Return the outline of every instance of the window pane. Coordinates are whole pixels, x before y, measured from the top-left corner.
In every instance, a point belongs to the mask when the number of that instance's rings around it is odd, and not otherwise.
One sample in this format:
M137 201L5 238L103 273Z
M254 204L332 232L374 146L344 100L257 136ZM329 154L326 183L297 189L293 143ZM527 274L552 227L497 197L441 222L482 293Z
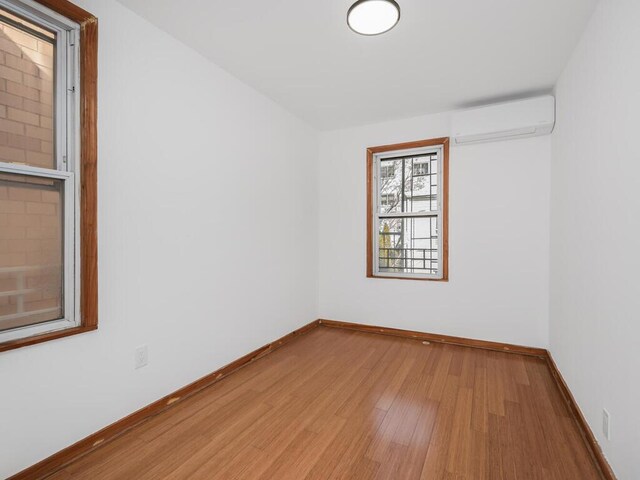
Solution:
M63 275L63 181L52 179L0 173L0 331L56 319L63 317L63 299L62 295Z
M379 190L379 213L418 213L438 210L438 154L429 154L403 157L380 161Z
M405 218L381 219L378 238L379 254L379 271L385 273L411 273L438 274L438 220L436 216L426 218Z
M404 211L413 213L438 210L438 158L437 154L431 154L407 158L404 160L405 176L405 207Z
M383 213L401 212L401 203L402 179L403 165L402 160L380 160L379 190L379 211Z
M55 35L29 22L0 9L0 162L25 164L46 168L55 168L53 107L54 103L54 55Z

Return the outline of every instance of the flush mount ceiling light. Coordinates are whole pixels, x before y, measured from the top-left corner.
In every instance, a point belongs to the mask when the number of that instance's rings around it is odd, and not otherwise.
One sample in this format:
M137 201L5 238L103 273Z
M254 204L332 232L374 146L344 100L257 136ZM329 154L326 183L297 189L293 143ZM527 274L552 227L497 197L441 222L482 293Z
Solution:
M347 15L347 21L348 25L354 32L364 35L376 35L384 33L392 29L398 22L400 18L400 8L397 2L393 0L357 0L349 9Z

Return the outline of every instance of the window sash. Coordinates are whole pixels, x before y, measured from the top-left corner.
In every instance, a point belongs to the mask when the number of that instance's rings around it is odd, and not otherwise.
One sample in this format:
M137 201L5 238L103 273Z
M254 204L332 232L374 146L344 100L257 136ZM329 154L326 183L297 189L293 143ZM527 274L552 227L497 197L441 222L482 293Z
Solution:
M372 238L368 239L373 244L373 272L375 276L384 277L419 278L439 280L443 278L443 244L442 240L443 224L442 204L443 198L443 160L444 150L442 145L428 147L394 151L375 154L373 158L373 206L376 210L372 212L373 218ZM437 227L439 235L438 250L438 267L437 274L409 272L388 272L380 270L380 248L379 243L380 221L384 219L403 218L433 218L437 218ZM426 154L436 154L438 167L438 209L434 211L414 212L403 212L381 213L381 202L380 181L382 177L381 164L382 160L388 160L411 156L418 156Z
M0 342L22 338L40 333L53 331L78 326L80 318L79 311L79 293L76 287L79 283L77 252L77 241L79 237L76 223L77 211L77 198L76 177L73 172L61 171L22 165L11 164L0 162L0 172L44 178L62 180L64 185L63 196L64 211L63 222L63 288L64 318L20 327L0 332Z
M54 101L56 170L78 171L79 163L76 159L79 148L79 106L76 101L79 79L79 70L78 41L80 28L78 24L31 0L0 0L0 6L32 22L56 33L55 52L55 70ZM62 103L59 99L66 99Z

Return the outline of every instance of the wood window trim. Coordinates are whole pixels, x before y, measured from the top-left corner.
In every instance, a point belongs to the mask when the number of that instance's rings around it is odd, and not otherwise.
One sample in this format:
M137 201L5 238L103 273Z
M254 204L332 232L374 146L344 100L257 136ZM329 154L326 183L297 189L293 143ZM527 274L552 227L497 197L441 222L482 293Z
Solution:
M449 172L449 149L450 145L449 136L431 139L386 145L367 148L367 198L366 203L367 207L366 276L369 278L448 282L448 277L449 250L448 219L449 204L448 200ZM374 173L374 156L379 153L383 153L391 151L413 149L443 145L442 172L442 185L441 189L442 205L442 278L428 278L375 275L374 271L373 220L374 207L373 203Z
M98 21L95 16L72 3L66 0L35 0L40 4L80 25L80 195L80 273L81 277L80 294L80 305L81 317L79 326L58 331L50 332L0 343L0 352L14 349L86 332L96 330L98 326L98 268L97 245L97 98L98 48Z

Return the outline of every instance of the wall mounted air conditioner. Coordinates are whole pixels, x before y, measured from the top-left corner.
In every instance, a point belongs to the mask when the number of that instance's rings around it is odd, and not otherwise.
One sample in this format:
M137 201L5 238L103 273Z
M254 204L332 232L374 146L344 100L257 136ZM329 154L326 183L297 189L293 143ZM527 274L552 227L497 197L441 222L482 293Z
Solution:
M465 110L454 113L452 119L453 145L459 145L523 138L550 134L553 130L555 123L555 100L553 96L548 95L524 100L503 103Z

